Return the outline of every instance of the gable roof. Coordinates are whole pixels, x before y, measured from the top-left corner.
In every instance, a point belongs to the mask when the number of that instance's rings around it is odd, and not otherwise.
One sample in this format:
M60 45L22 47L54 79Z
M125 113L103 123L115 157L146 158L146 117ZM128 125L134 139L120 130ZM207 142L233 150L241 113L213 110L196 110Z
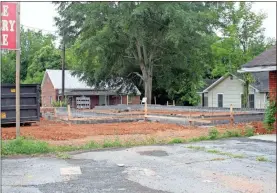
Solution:
M263 67L276 66L276 45L275 45L268 49L256 57L251 61L243 65L242 64L242 68L248 68L259 67Z
M216 81L218 80L216 79L204 79L203 82L204 80L204 84L200 89L199 87L198 92L201 92L207 88L211 85Z
M69 70L65 70L65 89L70 90L96 90L95 86L89 86L85 81L79 80L81 79L77 76L72 75L73 71ZM47 75L48 75L51 82L52 82L54 89L62 89L62 70L55 70L47 69L45 72L42 83L42 86L45 80L46 76ZM102 90L104 91L111 90L107 84L105 86L100 89L96 89L98 90ZM141 93L137 88L135 85L133 85L136 91L136 94L141 95ZM124 93L127 92L125 87L122 89Z
M255 81L253 82L255 83L250 84L250 88L251 87L259 91L260 92L269 92L269 73L267 72L254 72L252 73L251 73ZM218 79L209 86L203 90L203 92L207 92L214 87L231 75L239 80L244 83L244 81L241 74L233 74L229 73L229 74Z
M73 76L71 73L73 72L69 70L65 70L65 89L79 90L83 90L87 89L90 90L95 88L91 86L88 86L85 82L80 80L77 76ZM55 89L62 89L62 70L53 70L47 69L45 72L44 77L42 83L43 84L46 74L48 74L49 78L51 81Z

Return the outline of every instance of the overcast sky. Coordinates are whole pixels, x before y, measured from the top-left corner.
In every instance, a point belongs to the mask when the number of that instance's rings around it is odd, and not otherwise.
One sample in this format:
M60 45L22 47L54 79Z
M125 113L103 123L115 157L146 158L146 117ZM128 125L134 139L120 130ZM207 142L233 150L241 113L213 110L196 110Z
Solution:
M55 6L50 2L21 2L21 24L29 27L38 28L51 31L55 31L57 30L55 26L54 25L54 18L57 14L55 10ZM268 37L275 37L276 39L276 3L274 2L255 2L253 6L253 10L256 12L263 11L267 13L268 18L264 21L263 26L265 29L265 35Z

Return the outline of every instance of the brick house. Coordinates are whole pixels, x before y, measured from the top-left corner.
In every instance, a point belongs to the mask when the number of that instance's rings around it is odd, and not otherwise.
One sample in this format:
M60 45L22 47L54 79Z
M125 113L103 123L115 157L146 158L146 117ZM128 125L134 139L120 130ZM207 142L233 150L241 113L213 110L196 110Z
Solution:
M256 57L251 61L243 65L239 72L268 72L269 74L269 96L271 100L276 100L276 84L277 80L276 61L276 45L274 45L274 46L267 50L262 53Z
M141 93L136 86L133 86L135 92L123 92L119 93L117 89L112 89L107 86L104 88L96 89L92 86L88 86L85 82L80 80L77 76L73 76L70 70L65 70L65 96L72 108L84 108L91 109L99 105L106 105L129 104L140 104L140 97ZM45 72L41 86L41 93L42 107L51 107L53 102L61 100L62 92L62 70L49 70L48 68Z

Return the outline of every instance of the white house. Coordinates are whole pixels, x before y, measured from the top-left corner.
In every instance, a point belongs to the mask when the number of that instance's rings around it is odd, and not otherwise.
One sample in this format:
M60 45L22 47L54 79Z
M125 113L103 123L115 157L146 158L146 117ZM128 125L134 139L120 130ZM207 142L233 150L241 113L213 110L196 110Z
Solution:
M218 107L229 108L232 103L233 108L242 108L243 104L242 100L244 91L244 82L240 75L228 74L229 75L223 76L215 81L210 81L203 90L199 92L201 99L199 106L208 107ZM269 76L268 72L256 72L251 74L255 80L249 87L249 107L257 109L265 109L267 104L269 88L268 84L268 80Z

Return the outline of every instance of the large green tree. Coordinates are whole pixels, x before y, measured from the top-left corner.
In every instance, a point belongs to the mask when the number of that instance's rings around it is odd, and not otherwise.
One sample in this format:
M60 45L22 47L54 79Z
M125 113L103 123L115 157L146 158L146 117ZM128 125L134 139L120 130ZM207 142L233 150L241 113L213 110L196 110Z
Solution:
M27 75L26 79L25 79L24 83L35 83L40 84L42 81L46 69L60 69L61 67L61 53L56 49L52 46L51 45L49 46L45 46L36 52L31 64L28 66Z
M41 63L37 63L37 64L34 63L34 59L42 48L49 46L52 48L52 54L49 55L54 55L57 53L56 47L55 49L54 45L55 37L51 34L45 34L41 32L43 31L35 31L30 29L26 29L22 27L21 28L21 34L20 32L21 38L21 70L20 74L21 82L24 82L27 77L28 71L29 66L33 63L33 67L35 65L41 65ZM2 52L1 75L1 82L4 83L15 83L15 51L4 51ZM33 82L29 81L27 82L31 83ZM51 57L50 60L52 60Z
M82 78L91 84L101 85L101 81L109 81L113 80L117 77L123 77L126 82L130 81L135 77L139 77L143 83L145 95L150 103L152 98L153 80L156 88L164 88L172 96L182 93L187 93L183 99L185 100L191 97L195 93L205 68L209 61L210 45L214 38L214 32L213 28L217 21L216 7L215 3L191 2L88 2L82 3L78 2L64 2L57 3L59 16L56 20L56 24L70 46L74 43L76 56L80 58L75 60L74 69L77 74L82 75Z
M274 40L270 39L266 39L264 35L264 28L262 28L262 23L267 16L263 13L256 13L252 11L252 2L225 2L221 4L223 9L219 12L220 22L220 26L221 26L218 30L220 36L216 42L211 45L213 54L212 76L219 77L223 75L227 72L235 72L245 63L261 53L273 44Z

